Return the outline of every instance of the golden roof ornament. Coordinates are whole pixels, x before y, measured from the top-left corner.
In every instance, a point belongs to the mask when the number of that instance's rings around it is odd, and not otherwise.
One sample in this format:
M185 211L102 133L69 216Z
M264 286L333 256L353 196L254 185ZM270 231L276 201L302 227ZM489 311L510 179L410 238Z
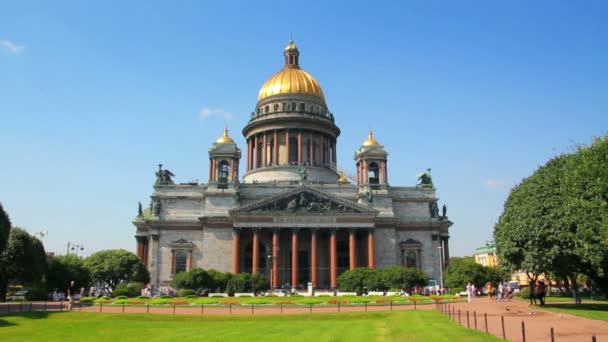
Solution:
M223 136L222 136L216 140L216 143L220 144L225 143L234 143L234 141L232 138L228 136L228 129L226 128L224 128Z
M340 176L338 182L338 183L342 184L346 184L349 183L348 179L341 173L340 172Z
M362 146L378 146L380 145L378 141L373 138L373 133L371 129L370 129L368 133L368 138L362 144Z

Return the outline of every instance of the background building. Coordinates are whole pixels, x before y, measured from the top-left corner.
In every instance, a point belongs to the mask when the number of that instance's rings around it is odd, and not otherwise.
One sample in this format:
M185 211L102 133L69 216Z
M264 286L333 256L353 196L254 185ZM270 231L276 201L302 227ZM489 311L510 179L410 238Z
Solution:
M445 205L440 215L435 190L429 170L419 175L418 185L402 187L389 185L388 153L371 132L354 153L355 175L348 175L336 165L338 136L342 133L328 107L322 90L316 79L300 68L298 49L292 40L284 50L284 67L265 82L259 92L257 104L242 132L246 140L245 153L239 148L226 130L209 149L209 179L206 184L188 183L174 184L171 172L159 166L149 209L141 211L133 222L136 227L137 253L149 269L153 285L166 287L176 273L197 267L227 272L258 272L270 279L272 287L303 287L310 282L315 288L336 288L339 273L357 267L382 267L397 265L420 268L432 278L439 279L441 270L449 258L449 228L452 224L447 218ZM246 172L241 179L238 168L242 160Z

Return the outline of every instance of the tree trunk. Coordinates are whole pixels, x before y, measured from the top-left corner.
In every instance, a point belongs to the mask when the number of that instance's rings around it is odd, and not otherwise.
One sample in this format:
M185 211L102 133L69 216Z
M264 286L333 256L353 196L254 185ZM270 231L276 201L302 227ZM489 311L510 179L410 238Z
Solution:
M0 302L5 302L6 300L6 296L8 284L8 278L0 277Z

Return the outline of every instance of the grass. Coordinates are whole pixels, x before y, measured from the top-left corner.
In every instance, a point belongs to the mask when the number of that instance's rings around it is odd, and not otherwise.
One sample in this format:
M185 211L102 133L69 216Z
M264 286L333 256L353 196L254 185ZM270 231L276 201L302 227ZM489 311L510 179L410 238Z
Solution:
M283 341L472 341L499 341L496 337L475 330L463 328L436 310L416 311L373 312L303 315L299 314L287 315L223 316L117 314L65 312L46 313L38 312L0 316L0 341L96 341L107 340L134 341L198 341L202 339L209 341L241 341L248 340Z
M583 303L577 305L573 303L552 303L544 306L536 306L536 308L553 312L557 312L570 314L586 318L605 321L608 321L608 303Z

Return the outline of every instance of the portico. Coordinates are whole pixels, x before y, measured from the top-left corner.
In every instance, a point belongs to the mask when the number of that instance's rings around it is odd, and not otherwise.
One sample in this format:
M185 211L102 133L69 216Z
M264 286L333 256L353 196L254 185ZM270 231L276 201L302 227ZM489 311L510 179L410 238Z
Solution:
M233 273L244 272L261 273L270 279L271 287L276 288L288 284L292 287L305 286L310 281L315 288L336 288L338 275L344 271L363 266L371 268L375 267L374 247L374 218L378 213L374 210L307 187L301 186L268 199L250 204L230 211L233 222Z

